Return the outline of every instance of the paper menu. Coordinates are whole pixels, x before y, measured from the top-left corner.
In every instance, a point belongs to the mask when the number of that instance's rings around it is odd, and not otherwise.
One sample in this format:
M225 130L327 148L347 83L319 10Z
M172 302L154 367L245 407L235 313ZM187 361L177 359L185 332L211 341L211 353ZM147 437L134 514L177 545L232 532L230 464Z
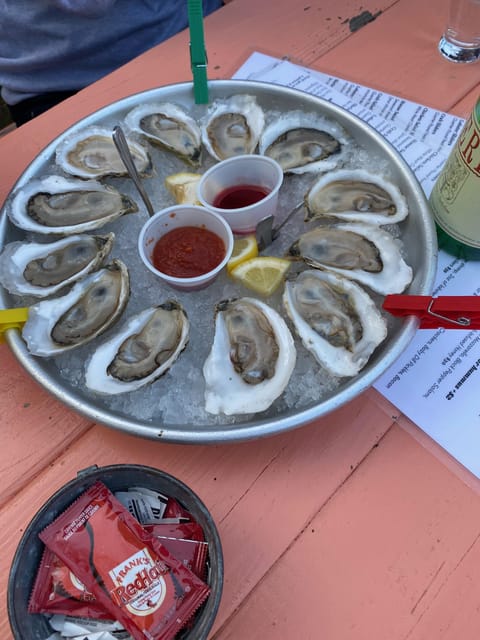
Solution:
M302 82L299 73L307 74L325 85L335 90L335 93L350 98L355 108L363 107L366 120L370 112L395 125L433 148L441 147L451 148L464 122L462 118L403 99L397 96L376 90L333 76L263 54L255 51L236 73L233 77L238 78L266 81L286 85L289 81L282 81L287 75L299 78L294 82ZM332 102L336 101L333 93Z
M413 341L400 357L375 384L375 388L476 476L480 478L480 395L477 390L480 380L480 333L473 330L418 330ZM253 53L235 74L233 78L258 80L295 88L321 97L346 109L368 123L383 135L397 150L413 170L428 197L438 174L464 124L463 119L407 100L259 53ZM470 262L458 259L440 250L435 287L432 295L480 295L480 262Z

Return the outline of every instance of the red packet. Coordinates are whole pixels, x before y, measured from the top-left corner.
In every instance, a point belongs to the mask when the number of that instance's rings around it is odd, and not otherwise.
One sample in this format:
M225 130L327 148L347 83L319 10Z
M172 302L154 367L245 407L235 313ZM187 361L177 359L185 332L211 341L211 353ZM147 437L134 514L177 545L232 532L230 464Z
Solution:
M40 533L40 538L70 569L94 596L98 603L127 629L135 640L170 640L184 626L208 595L209 587L166 550L158 540L144 529L103 483L97 482L88 489L62 514Z
M53 613L98 619L110 619L111 615L96 602L94 597L59 558L49 549L45 548L30 598L28 608L28 613Z
M166 538L158 535L158 539L161 543L169 552L180 560L190 570L201 579L205 579L206 573L206 561L208 549L208 544L205 542L201 542L193 540Z
M187 522L171 523L165 524L161 523L148 525L144 525L144 529L156 537L168 537L178 539L182 539L195 540L201 542L206 541L202 527L197 523L192 521L193 522Z
M194 522L192 515L185 509L184 509L176 499L169 497L162 518L175 518L184 519L187 521Z
M206 564L208 549L208 543L205 542L203 530L201 526L195 522L190 522L186 523L146 525L144 528L157 538L168 550L172 554L180 560L192 571L200 578L204 580L206 573Z

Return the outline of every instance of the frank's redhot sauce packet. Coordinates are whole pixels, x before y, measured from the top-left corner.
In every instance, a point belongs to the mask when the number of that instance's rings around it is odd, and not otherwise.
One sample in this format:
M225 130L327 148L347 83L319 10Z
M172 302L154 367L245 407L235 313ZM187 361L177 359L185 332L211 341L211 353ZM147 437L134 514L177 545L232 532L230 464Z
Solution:
M122 624L136 640L170 640L186 624L209 594L209 587L176 558L170 554L160 541L145 530L103 483L97 482L89 488L64 512L40 533L40 538L48 548L60 558L111 616Z

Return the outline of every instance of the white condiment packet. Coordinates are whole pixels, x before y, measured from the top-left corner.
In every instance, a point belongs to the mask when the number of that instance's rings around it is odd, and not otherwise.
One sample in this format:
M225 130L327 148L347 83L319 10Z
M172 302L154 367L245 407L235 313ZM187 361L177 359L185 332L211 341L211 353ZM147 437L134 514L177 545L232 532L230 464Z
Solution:
M88 634L84 634L73 636L65 636L58 633L53 634L48 640L64 640L66 637L70 640L133 640L129 633L125 631L118 631L116 632L96 632Z
M63 637L75 638L76 637L86 637L90 640L90 635L95 634L109 632L120 631L124 630L121 624L117 621L99 620L66 615L64 614L55 614L50 618L49 623L54 630L60 632Z
M159 492L143 487L134 486L129 488L129 490L141 493L145 495L149 495L157 500L161 503L163 503L165 508L168 502L169 498L163 494Z
M124 631L114 631L112 632L101 632L89 634L82 634L79 636L70 637L70 640L133 640L131 636L128 632Z
M140 494L146 497L148 497L148 501L151 509L154 520L151 524L153 524L158 520L162 518L168 503L169 498L163 494L147 488L141 487L130 487L129 490Z
M168 498L162 494L156 492L152 490L140 487L132 487L125 491L121 491L115 492L115 496L142 525L149 524L156 524L161 520L167 506Z
M115 492L115 496L130 513L142 524L144 524L153 517L151 508L146 497L137 492L129 491L123 492Z

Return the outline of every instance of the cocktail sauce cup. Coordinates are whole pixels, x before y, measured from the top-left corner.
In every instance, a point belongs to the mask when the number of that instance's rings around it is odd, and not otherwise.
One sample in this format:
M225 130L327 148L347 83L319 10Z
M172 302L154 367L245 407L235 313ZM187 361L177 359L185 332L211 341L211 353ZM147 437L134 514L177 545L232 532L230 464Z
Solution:
M222 216L201 206L191 205L176 205L159 211L146 222L140 233L138 241L138 250L141 258L146 267L163 281L175 288L188 291L201 289L212 283L226 265L232 254L234 241L232 230ZM218 236L223 242L225 250L224 256L214 268L193 277L178 277L165 273L153 265L153 253L156 243L168 232L182 227L195 227L208 230Z
M199 200L203 206L220 215L226 220L234 232L240 234L246 234L253 233L260 220L276 213L279 190L283 181L283 170L276 161L266 156L251 154L231 157L216 164L205 172L199 182L197 194ZM265 195L255 202L246 205L233 208L227 208L217 203L219 198L228 191L235 191L236 187L240 191L249 189L262 191Z

